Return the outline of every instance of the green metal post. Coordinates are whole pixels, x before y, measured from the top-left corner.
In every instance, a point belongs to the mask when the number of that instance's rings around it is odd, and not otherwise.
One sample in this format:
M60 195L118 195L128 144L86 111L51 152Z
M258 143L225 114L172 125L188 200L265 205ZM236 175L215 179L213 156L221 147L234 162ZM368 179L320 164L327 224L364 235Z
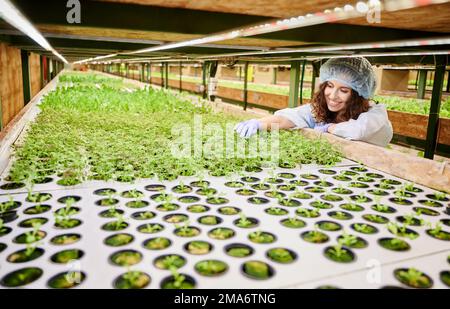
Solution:
M47 83L51 81L52 77L51 79L51 70L50 65L51 67L51 62L50 58L47 57Z
M243 92L244 96L243 100L244 102L244 110L248 109L247 108L248 102L248 72L249 62L245 62L244 69L244 94Z
M182 63L180 60L179 65L179 92L182 92Z
M303 86L305 70L306 64L306 60L303 60L302 65L302 69L300 83L300 104L303 105Z
M202 78L203 92L202 96L204 100L205 99L207 98L206 79L207 73L207 68L208 62L204 62L202 66Z
M145 75L144 77L145 71L144 64L141 64L141 72L140 81L143 82L144 82L144 81Z
M433 159L435 151L437 146L438 138L439 116L442 95L442 91L445 72L446 62L446 56L436 56L436 67L434 77L433 87L431 100L430 111L428 121L427 136L425 148L425 152L424 157L426 158Z
M447 71L447 81L446 92L450 92L450 71Z
M320 73L320 69L321 63L319 62L313 62L312 65L313 68L312 73L311 94L311 100L314 96L315 90L316 78L318 77Z
M161 63L160 71L161 75L161 87L164 88L164 63Z
M275 67L273 70L273 77L272 84L276 85L277 83L277 77L278 67Z
M148 65L148 80L149 84L151 84L152 78L151 62L149 62Z
M125 74L126 78L129 78L129 65L127 62L125 65Z
M23 90L24 105L28 104L31 98L30 80L29 63L29 54L27 51L21 50L22 70Z
M428 73L427 70L419 70L418 84L417 93L417 98L420 99L424 99L425 95L426 86L426 82Z
M40 55L40 88L41 90L44 86L44 74L43 61L43 57L45 56Z
M299 88L300 66L300 61L296 60L292 61L291 62L290 79L289 94L288 107L292 108L297 106L298 104L299 92Z
M165 88L168 89L169 87L169 77L168 79L169 71L169 64L167 61L165 64Z

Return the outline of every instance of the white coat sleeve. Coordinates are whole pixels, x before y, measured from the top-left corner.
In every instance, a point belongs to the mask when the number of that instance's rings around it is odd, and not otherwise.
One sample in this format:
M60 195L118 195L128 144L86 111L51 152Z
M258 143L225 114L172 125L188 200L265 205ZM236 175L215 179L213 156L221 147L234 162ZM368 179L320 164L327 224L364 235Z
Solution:
M369 111L360 114L356 120L352 119L348 121L336 124L334 131L334 134L347 139L363 141L379 145L384 147L389 143L393 135L391 122L390 123L385 105L381 104L375 104L370 107Z
M286 108L275 112L274 115L283 117L289 120L295 124L295 128L299 129L300 128L314 128L315 122L311 112L311 108L310 104L306 104L295 108Z

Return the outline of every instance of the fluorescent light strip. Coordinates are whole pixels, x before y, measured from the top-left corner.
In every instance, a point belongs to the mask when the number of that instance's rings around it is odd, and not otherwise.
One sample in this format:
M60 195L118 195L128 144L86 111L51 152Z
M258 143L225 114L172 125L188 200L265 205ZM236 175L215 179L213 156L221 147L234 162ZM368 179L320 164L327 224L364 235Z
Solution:
M370 49L385 48L412 47L420 46L443 45L450 44L450 37L440 37L442 38L426 39L402 40L393 41L377 42L351 44L322 47L302 48L286 50L255 52L234 53L209 56L203 56L195 58L197 59L205 59L244 56L253 56L264 55L279 54L302 53L316 53L337 51L350 50Z
M352 18L364 16L371 10L378 10L395 11L430 5L450 2L450 0L385 0L383 5L379 0L371 0L367 1L359 1L354 6L347 4L342 8L338 7L313 14L307 14L303 16L299 16L281 20L278 20L245 28L217 34L197 39L167 44L138 50L133 52L123 54L135 54L158 51L182 47L191 46L209 43L242 37L254 36L255 35L308 26L339 21Z
M350 55L345 56L339 55L334 56L312 57L306 57L306 59L311 60L316 60L334 58L342 58L363 57L379 57L400 56L417 56L438 55L450 55L450 50L445 50L447 51L429 51L419 52L421 51L415 52L398 52L376 53L366 53Z
M97 57L87 59L74 62L74 64L80 64L88 62L100 60L110 58L117 56L119 55L117 54L112 54L110 55L99 56Z
M0 0L0 17L19 30L28 36L46 50L51 52L65 63L68 64L68 61L54 49L37 29L32 25L12 3L8 0Z

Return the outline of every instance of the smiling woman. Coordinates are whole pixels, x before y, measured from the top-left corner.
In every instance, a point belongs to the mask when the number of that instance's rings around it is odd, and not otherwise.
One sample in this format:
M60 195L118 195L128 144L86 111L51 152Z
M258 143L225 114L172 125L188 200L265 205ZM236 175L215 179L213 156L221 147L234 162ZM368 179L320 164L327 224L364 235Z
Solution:
M321 133L331 133L347 139L363 141L385 147L393 137L393 130L384 105L368 101L373 96L376 86L375 74L370 63L364 58L356 57L354 58L333 58L329 60L321 67L320 74L321 84L311 103L294 108L288 108L277 111L274 115L260 119L254 119L238 124L236 131L243 137L249 137L259 130L269 130L274 128L287 129L313 128Z

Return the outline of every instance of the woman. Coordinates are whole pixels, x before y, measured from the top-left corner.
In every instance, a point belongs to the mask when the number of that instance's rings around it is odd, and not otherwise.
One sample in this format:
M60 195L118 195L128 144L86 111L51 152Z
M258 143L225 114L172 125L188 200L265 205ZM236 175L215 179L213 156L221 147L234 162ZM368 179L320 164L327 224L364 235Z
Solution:
M241 122L234 129L243 137L250 137L259 130L270 130L273 124L277 124L280 129L301 128L312 128L321 132L327 132L347 139L363 141L384 147L389 143L393 135L392 125L389 120L385 106L368 100L373 96L376 86L376 80L375 73L369 61L361 57L352 58L331 58L320 68L320 86L311 103L294 108L288 108L275 112L273 116Z

